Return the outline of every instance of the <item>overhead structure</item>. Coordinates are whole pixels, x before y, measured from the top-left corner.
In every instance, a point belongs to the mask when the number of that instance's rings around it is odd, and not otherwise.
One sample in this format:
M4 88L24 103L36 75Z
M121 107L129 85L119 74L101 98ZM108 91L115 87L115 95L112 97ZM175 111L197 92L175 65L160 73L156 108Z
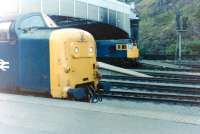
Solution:
M130 28L130 18L128 17L135 17L137 18L132 11L132 6L126 4L122 2L120 2L116 0L4 0L5 7L11 7L5 11L4 12L4 13L11 14L20 14L30 12L42 12L46 13L50 15L57 15L66 16L91 20L105 23L113 25L118 27L130 34L131 29Z

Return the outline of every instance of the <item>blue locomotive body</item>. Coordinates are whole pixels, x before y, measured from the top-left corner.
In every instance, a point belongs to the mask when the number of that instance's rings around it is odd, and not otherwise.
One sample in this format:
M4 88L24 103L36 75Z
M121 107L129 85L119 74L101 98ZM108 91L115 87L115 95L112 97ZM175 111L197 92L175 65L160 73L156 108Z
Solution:
M122 58L127 58L127 50L125 49L120 50L122 51L117 51L117 49L116 45L119 44L130 44L133 42L129 39L119 39L117 40L98 40L96 41L97 45L97 57L100 58L120 58L124 59Z
M44 21L40 13L33 13L31 14L23 15L16 17L18 18L13 17L13 19L6 20L2 20L0 23L0 81L0 89L14 89L18 88L25 89L33 89L37 91L44 91L49 92L50 86L50 80L49 57L49 37L52 30L42 30L26 29L27 25L21 26L27 19L36 17L41 18L41 21ZM43 22L41 26L47 26ZM39 24L35 24L36 27ZM34 26L35 25L29 24L30 25Z
M36 32L33 31L33 32L22 35L19 38L18 46L19 54L19 58L18 67L19 65L18 85L26 89L35 89L39 91L49 91L50 87L50 81L49 52L49 36L51 31L49 30L44 30L40 31L40 30Z
M1 89L13 88L16 87L17 80L18 66L17 61L18 63L18 56L17 47L16 45L9 42L0 42L0 70L1 74L0 81Z
M139 51L136 45L136 43L132 43L134 42L130 39L116 39L114 40L98 40L96 41L97 45L97 58L100 62L101 61L111 64L118 65L124 67L132 67L136 65L137 65L137 61L139 57Z

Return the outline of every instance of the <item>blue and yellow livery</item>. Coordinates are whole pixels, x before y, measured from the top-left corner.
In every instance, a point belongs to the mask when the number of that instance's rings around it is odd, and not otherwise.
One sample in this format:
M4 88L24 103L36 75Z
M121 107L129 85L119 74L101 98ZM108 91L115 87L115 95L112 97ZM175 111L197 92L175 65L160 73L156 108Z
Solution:
M97 45L97 56L100 61L104 61L105 62L114 64L122 66L128 66L132 67L136 65L139 57L139 50L137 47L136 43L132 43L134 42L130 39L117 39L113 40L98 40L96 41Z
M97 90L98 80L98 76L96 58L96 48L95 41L92 35L85 31L71 28L59 28L47 15L40 13L29 13L31 14L22 15L6 19L0 20L0 89L5 90L16 89L20 90L42 92L48 92L53 98L74 98L78 100L88 98L91 91L94 92Z

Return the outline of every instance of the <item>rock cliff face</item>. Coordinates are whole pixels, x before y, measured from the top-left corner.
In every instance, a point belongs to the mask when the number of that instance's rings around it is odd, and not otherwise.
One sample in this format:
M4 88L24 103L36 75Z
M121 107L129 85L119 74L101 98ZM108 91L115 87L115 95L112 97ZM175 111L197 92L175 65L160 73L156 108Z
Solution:
M180 11L181 15L188 18L188 25L187 32L184 33L183 38L183 54L190 55L195 54L199 54L200 56L200 0L135 0L136 4L137 10L140 15L141 20L140 25L140 43L139 45L141 49L143 54L174 54L175 52L177 38L176 31L176 11Z

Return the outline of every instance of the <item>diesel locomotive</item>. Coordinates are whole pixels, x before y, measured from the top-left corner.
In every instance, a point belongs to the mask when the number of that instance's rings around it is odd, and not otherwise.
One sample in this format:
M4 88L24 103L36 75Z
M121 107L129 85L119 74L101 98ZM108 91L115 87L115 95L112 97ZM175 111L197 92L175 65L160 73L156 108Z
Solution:
M139 49L137 48L137 44L130 39L114 39L116 40L111 39L109 40L98 40L96 41L97 45L97 52L98 60L101 61L112 64L124 67L133 67L137 65L138 63L139 53Z
M10 89L34 92L47 92L54 98L68 98L80 100L90 98L97 90L99 79L96 58L96 44L92 35L86 31L73 28L61 28L56 25L53 20L43 13L29 13L23 15L1 18L0 23L0 90L10 90Z

